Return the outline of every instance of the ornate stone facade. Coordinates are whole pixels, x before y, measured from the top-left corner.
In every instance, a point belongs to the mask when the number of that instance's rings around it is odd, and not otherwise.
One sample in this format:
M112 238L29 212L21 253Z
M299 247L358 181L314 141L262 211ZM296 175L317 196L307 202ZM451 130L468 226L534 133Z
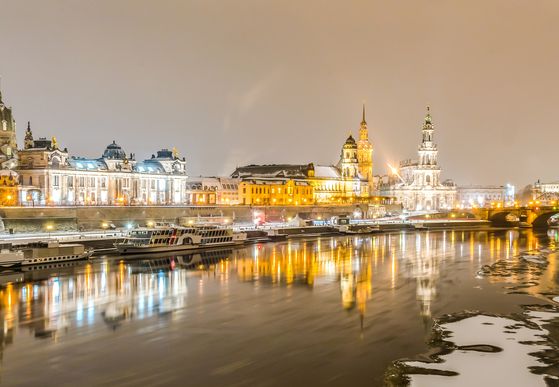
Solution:
M17 154L16 131L16 124L11 107L6 106L2 98L2 94L0 89L0 165L2 169L13 169L17 164Z
M359 174L369 182L372 187L373 179L373 146L369 140L369 136L367 124L365 117L365 105L363 105L363 113L362 120L360 125L359 134L359 139L357 142L357 153Z
M134 154L127 155L115 141L108 145L100 158L69 157L67 149L60 149L56 139L39 138L35 141L29 124L25 139L25 149L20 150L18 172L21 186L20 195L20 203L24 205L149 205L188 204L186 162L184 158L179 158L177 152L163 149L149 159L140 162L135 160Z
M422 140L418 149L418 160L401 162L399 170L394 169L393 174L388 184L380 187L381 194L396 197L406 211L438 211L452 208L455 204L456 194L456 187L451 181L441 182L441 169L438 163L438 151L437 146L434 142L434 127L428 106L422 130Z

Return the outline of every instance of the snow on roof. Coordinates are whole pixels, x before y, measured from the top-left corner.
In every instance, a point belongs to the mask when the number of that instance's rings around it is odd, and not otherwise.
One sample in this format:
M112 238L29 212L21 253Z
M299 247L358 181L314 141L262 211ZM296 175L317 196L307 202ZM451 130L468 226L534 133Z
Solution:
M336 167L332 166L326 166L316 165L314 171L315 169L315 177L332 178L340 178L340 173L338 169Z

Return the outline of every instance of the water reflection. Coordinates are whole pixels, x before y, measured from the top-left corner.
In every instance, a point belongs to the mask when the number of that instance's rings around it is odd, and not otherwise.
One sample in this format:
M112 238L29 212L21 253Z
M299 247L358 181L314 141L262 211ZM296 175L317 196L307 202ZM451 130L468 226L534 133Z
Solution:
M425 321L430 320L438 297L445 297L438 290L442 280L459 267L471 278L481 265L513 257L521 250L537 249L551 240L557 242L557 230L551 230L547 234L536 236L530 230L493 232L483 231L456 231L383 234L368 236L324 238L252 245L241 249L211 251L189 255L130 260L104 259L81 265L34 271L1 273L0 307L1 341L2 350L14 343L14 334L18 329L31 332L37 338L57 340L59 336L101 323L111 329L119 329L129 321L158 317L171 319L179 317L180 311L188 310L191 302L204 302L210 283L215 294L225 300L236 291L231 286L253 287L261 291L254 297L265 297L269 288L300 288L316 291L338 287L339 312L354 314L361 330L365 329L369 310L388 310L398 303L405 304L405 294L410 290L415 293L416 310L407 308L407 313ZM379 294L376 303L371 305L374 294Z

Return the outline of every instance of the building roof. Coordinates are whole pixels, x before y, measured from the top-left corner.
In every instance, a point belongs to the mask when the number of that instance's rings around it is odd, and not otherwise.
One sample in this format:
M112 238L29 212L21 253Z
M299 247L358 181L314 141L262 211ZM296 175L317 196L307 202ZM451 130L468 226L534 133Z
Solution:
M113 142L107 146L102 156L104 158L111 159L122 160L126 158L126 154L125 152L120 145L116 144L116 143L113 139Z
M356 142L352 135L350 134L346 140L344 146L344 148L352 148L357 147Z
M302 165L284 164L256 165L252 164L247 166L239 167L230 175L235 178L256 177L272 177L307 178L307 171L313 167L307 164Z
M338 168L334 166L330 166L316 165L315 168L315 177L324 178L330 178L337 179L341 177L341 176L340 172Z

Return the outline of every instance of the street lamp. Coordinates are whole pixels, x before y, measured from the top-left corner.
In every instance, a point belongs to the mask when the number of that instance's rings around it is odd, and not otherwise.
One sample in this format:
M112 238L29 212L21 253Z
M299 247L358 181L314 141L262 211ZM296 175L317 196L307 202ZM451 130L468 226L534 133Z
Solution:
M48 229L48 235L50 239L51 236L51 232L53 229L53 225L51 224L47 224L46 227L47 231Z

